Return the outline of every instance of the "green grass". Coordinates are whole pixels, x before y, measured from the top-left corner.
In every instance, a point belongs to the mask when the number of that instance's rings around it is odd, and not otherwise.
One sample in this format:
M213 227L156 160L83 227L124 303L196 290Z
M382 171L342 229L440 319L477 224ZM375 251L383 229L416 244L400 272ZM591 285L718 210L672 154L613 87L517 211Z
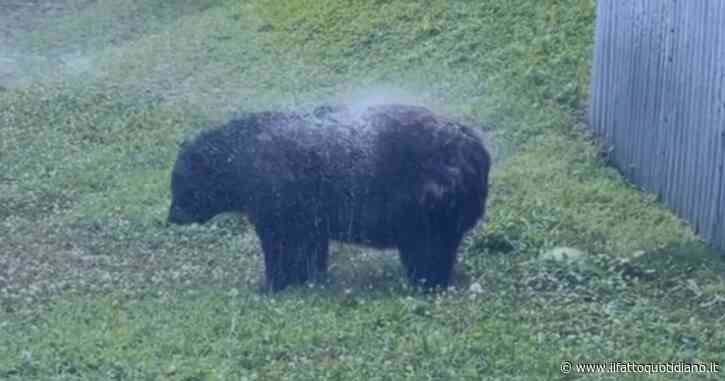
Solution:
M725 352L725 262L702 244L681 220L602 163L600 149L582 124L581 108L587 102L594 13L593 1L379 1L313 0L96 1L67 1L68 11L52 19L38 18L16 47L38 54L74 51L87 64L82 71L32 77L29 85L0 92L0 379L332 380L560 379L560 361L721 361ZM169 203L168 176L180 141L187 135L238 112L380 96L422 104L483 127L496 154L487 219L464 240L455 288L438 294L425 294L407 287L395 254L336 245L328 283L271 296L258 291L262 270L257 240L245 221L226 215L205 226L167 227L162 223ZM546 261L541 254L561 246L576 248L584 255L567 261ZM717 379L716 375L692 375L692 379Z

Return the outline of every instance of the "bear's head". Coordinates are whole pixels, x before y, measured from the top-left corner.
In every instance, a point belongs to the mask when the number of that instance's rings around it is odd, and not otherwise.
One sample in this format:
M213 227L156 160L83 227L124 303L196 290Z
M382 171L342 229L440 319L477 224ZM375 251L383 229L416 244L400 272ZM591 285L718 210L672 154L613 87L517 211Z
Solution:
M175 224L205 223L218 214L226 212L235 211L235 187L229 183L231 178L226 160L221 160L222 153L212 136L206 134L191 144L185 144L179 153L171 175L171 192L172 200L167 222Z

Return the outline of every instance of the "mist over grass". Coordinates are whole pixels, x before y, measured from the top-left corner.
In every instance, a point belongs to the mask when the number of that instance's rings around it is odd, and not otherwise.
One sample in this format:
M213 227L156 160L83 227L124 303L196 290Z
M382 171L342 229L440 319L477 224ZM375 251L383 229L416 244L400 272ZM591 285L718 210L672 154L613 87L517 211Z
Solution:
M258 0L66 1L52 14L34 14L31 7L12 10L30 20L13 46L14 79L0 94L0 379L396 379L558 379L561 360L582 361L702 361L723 359L725 265L684 224L649 195L642 194L602 161L601 150L587 133L581 108L587 103L594 13L593 1L412 1ZM262 270L258 243L247 222L229 214L205 226L169 227L162 224L169 204L169 174L180 140L239 113L271 109L308 108L323 102L361 105L383 102L416 103L483 129L496 158L486 220L465 239L455 288L439 294L424 294L407 287L395 254L335 244L329 283L269 297L258 291ZM545 260L550 248L574 247L584 255L567 261ZM20 54L32 54L38 66L21 65Z

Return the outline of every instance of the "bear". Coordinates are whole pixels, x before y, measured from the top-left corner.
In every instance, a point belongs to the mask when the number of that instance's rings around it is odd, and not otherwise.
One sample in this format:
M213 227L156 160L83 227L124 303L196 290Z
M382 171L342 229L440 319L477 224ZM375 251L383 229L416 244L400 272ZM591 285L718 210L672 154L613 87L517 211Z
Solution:
M446 287L450 284L459 246L465 234L476 225L485 213L491 159L479 132L473 128L437 115L423 106L391 103L354 108L343 105L322 105L310 111L265 111L246 114L216 128L205 131L181 146L171 174L171 202L167 222L173 224L205 223L219 213L238 212L246 215L260 240L264 259L266 288L274 292L319 279L327 272L329 243L335 241L379 249L392 248L397 249L409 281L426 289Z

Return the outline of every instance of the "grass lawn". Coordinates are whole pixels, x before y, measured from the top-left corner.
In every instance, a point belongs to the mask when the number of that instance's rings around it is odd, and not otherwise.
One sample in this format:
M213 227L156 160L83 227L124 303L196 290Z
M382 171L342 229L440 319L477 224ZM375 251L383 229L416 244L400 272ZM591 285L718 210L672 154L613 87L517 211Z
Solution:
M561 362L718 362L725 352L725 260L708 249L681 220L604 164L602 151L588 132L582 111L588 99L594 0L427 1L259 0L65 0L42 12L42 1L0 10L11 39L0 43L0 62L11 62L14 76L0 87L0 380L459 380L640 379L638 374L597 375L561 374ZM418 103L484 128L495 158L487 218L463 242L455 287L432 295L407 286L395 253L335 244L329 283L268 295L258 289L263 272L258 243L246 220L224 215L203 226L164 226L169 200L169 174L180 141L192 133L244 111L309 106L324 101L354 102L363 99L385 99ZM722 379L722 373L678 375L652 374L647 379ZM551 249L569 247L571 255L563 257Z

